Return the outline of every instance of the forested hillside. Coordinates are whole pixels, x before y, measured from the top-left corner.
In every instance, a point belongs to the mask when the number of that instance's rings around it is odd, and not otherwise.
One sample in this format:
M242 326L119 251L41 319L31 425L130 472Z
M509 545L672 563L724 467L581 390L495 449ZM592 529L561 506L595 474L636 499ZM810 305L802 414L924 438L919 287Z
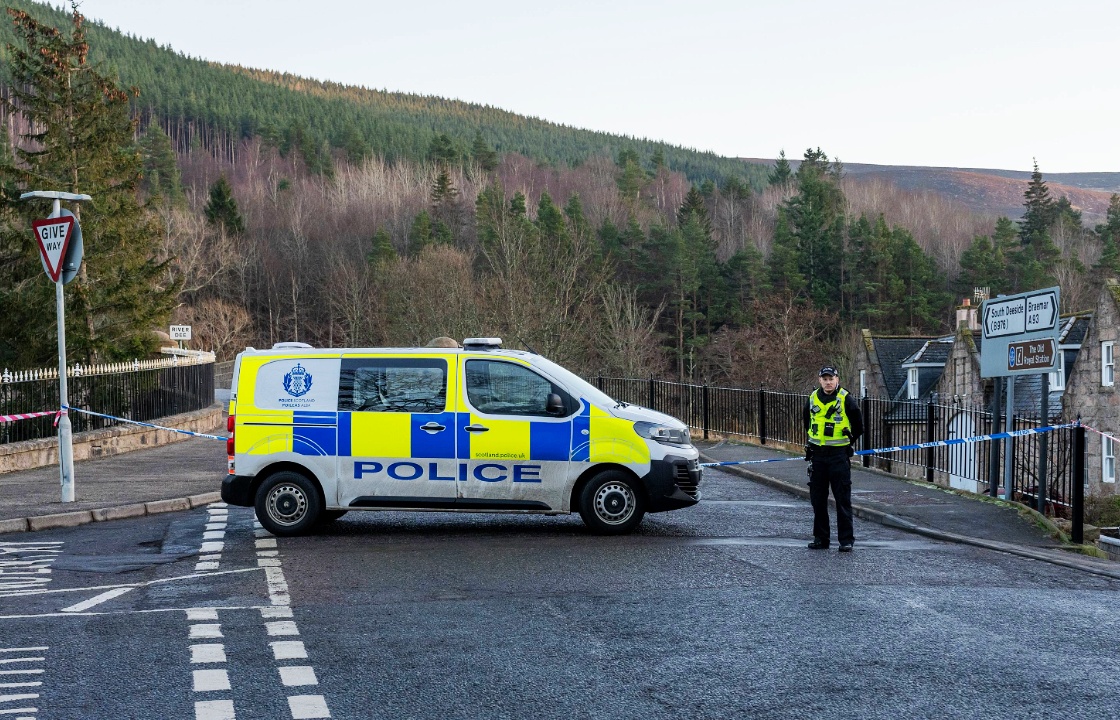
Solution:
M821 149L807 149L794 169L782 153L765 177L718 170L732 163L683 150L564 128L462 103L349 89L260 73L215 67L50 10L57 33L39 21L48 10L37 5L33 14L0 18L6 34L15 28L12 99L4 105L0 174L0 365L50 364L54 349L48 288L27 237L37 209L14 201L29 182L50 182L95 196L83 212L89 272L68 289L68 322L81 324L85 359L127 358L167 321L192 324L197 343L228 358L244 347L294 339L326 346L412 345L439 336L497 335L582 371L803 389L823 362L841 362L854 329L927 334L948 332L954 305L979 285L999 294L1061 283L1064 311L1089 308L1102 277L1120 274L1120 197L1113 196L1102 224L1086 223L1066 197L1054 197L1038 169L1021 187L1022 221L984 215L934 193L908 191L881 179L852 177ZM86 143L56 107L69 107L113 128L97 157L74 165L67 150ZM149 53L150 89L129 75L119 58L138 49ZM125 82L138 84L139 97L121 91L99 58L112 58ZM334 145L332 109L354 121L341 145ZM120 210L142 202L142 218L123 228ZM213 86L191 99L187 78ZM114 305L96 294L112 287L122 293ZM116 256L127 230L135 253ZM184 98L173 116L158 109L176 103L172 87ZM159 84L180 71L183 84Z
M443 134L451 140L451 151L465 156L477 134L499 153L518 153L549 164L575 166L596 155L616 156L623 149L631 149L644 158L660 157L666 166L695 180L736 177L759 188L764 183L765 169L737 160L657 142L572 128L486 106L432 97L372 90L318 82L271 72L216 64L186 56L152 40L130 37L96 23L87 24L91 60L118 74L122 87L137 86L142 92L132 101L143 126L154 120L163 126L181 152L196 146L234 161L240 139L259 136L286 151L299 151L312 171L330 172L332 155L344 155L353 163L372 155L388 160L424 160L429 154L433 138ZM50 25L62 28L68 21L68 13L28 0L4 0L3 5L17 8ZM10 22L0 23L0 46L15 40ZM8 65L0 53L0 73Z

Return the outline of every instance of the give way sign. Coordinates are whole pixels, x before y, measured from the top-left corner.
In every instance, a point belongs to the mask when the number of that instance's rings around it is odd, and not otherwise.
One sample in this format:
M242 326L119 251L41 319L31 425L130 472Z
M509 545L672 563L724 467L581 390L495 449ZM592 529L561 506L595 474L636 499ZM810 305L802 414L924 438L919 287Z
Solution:
M74 216L63 216L32 221L32 225L40 251L44 266L52 282L58 282L66 253L74 226Z

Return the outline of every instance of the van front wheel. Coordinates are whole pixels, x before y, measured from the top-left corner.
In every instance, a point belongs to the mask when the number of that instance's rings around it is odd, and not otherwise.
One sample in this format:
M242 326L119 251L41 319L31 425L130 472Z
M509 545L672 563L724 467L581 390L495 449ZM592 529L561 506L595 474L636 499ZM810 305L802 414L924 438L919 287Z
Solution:
M306 533L313 528L321 512L321 507L317 489L311 481L302 475L291 471L282 471L271 476L263 482L257 492L255 504L256 516L263 527L273 535L282 536L292 536Z
M645 513L645 502L642 494L631 477L625 473L617 470L607 470L596 476L584 487L580 497L580 515L587 526L596 534L607 535L620 535L630 533L641 521Z

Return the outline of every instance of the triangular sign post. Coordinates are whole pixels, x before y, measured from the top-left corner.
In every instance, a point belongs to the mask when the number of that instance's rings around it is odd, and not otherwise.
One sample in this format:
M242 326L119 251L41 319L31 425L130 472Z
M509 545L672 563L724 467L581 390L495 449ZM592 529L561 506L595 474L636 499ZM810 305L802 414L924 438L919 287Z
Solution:
M32 225L40 251L43 264L46 271L52 282L58 283L60 277L62 266L74 227L74 216L63 216L43 219L33 221Z

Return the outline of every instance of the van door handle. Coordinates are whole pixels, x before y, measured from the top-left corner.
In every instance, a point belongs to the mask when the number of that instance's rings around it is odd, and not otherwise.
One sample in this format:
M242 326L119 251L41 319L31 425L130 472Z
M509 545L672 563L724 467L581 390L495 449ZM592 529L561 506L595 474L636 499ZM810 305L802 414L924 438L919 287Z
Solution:
M469 425L464 428L467 432L485 432L489 430L489 428L481 425L473 424L474 425Z
M433 421L429 421L429 422L419 427L430 434L432 434L445 430L446 428L445 426Z

